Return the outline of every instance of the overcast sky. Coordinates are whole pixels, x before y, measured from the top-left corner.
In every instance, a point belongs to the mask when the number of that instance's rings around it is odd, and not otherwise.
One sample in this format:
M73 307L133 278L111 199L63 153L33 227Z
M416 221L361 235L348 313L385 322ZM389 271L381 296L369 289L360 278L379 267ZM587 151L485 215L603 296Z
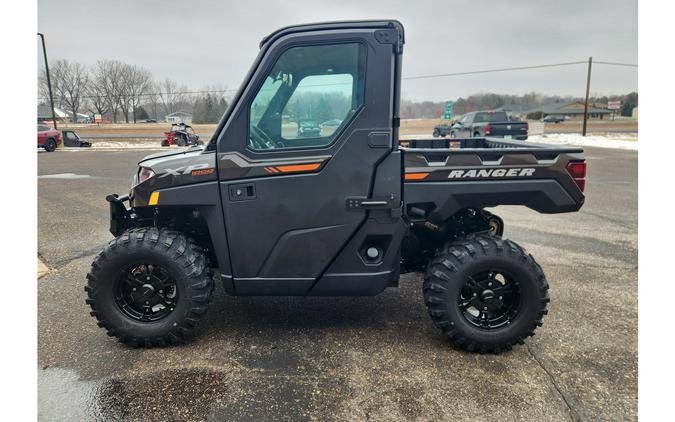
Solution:
M100 58L116 59L148 68L158 80L167 76L194 89L217 84L232 88L237 88L257 53L260 39L281 26L319 21L394 18L402 22L407 32L403 63L403 77L585 60L592 55L595 60L637 63L637 1L628 0L498 1L477 0L445 1L364 0L220 1L129 0L107 1L39 0L38 29L45 34L50 61L62 58L92 66ZM518 94L535 91L540 93L583 96L586 69L583 64L569 67L403 81L404 98L420 100L446 100L481 92L489 92ZM637 90L637 69L597 65L593 70L591 92L598 95L626 93Z

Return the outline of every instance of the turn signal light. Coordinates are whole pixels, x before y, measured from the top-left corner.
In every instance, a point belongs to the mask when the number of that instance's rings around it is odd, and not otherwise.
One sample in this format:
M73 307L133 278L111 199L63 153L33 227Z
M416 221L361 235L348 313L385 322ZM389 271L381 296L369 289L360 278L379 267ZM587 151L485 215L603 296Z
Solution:
M584 193L585 189L587 170L587 165L586 161L580 161L576 162L571 162L567 164L567 170L581 191Z

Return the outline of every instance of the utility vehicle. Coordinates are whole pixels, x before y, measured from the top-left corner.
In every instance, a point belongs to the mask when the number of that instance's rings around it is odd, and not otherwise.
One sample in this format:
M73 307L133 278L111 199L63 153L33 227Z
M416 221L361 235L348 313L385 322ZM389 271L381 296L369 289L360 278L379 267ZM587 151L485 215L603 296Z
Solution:
M176 145L180 146L203 145L203 141L199 141L199 135L196 134L191 126L184 123L179 123L177 124L172 124L170 131L165 133L165 138L161 142L161 146L167 146Z
M207 310L216 281L230 295L374 295L398 285L400 273L424 272L424 283L420 286L431 320L458 346L472 351L501 352L531 335L546 313L549 287L541 267L518 244L502 238L504 222L484 208L500 205L523 205L543 213L576 212L583 204L586 166L581 148L552 147L488 138L409 140L406 147L399 144L399 103L404 30L399 22L390 20L311 24L282 28L262 40L259 55L206 147L195 147L152 155L141 160L128 196L109 195L111 232L115 237L94 260L85 286L92 315L108 333L131 345L152 347L179 342L190 333ZM306 116L309 108L323 120L338 119L339 125L314 137L297 136L292 116Z

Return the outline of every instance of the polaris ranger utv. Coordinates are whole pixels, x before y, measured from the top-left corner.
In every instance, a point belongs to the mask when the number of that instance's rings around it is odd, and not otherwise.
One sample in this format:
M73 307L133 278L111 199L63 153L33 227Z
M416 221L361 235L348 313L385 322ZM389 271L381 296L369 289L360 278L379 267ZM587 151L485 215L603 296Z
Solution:
M572 212L583 206L586 165L583 150L485 138L442 140L412 140L399 144L399 103L404 30L397 21L361 21L300 25L280 29L262 40L258 56L208 145L152 155L141 160L128 196L109 195L110 231L116 238L95 258L85 288L92 314L109 334L131 345L151 347L179 342L191 332L206 311L216 280L230 295L376 295L388 287L397 287L401 272L426 272L421 290L432 321L457 346L471 351L501 352L522 341L541 324L549 300L548 285L541 267L518 244L502 238L503 221L483 208L501 205L522 205L543 213ZM298 122L308 120L340 122L311 136L298 136Z

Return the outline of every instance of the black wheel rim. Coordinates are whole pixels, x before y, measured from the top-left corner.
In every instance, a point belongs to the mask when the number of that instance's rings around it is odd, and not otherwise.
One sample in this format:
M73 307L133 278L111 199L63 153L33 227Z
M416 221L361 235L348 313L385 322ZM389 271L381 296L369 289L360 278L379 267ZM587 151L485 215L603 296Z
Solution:
M178 290L175 282L166 268L153 263L139 263L131 266L122 271L115 284L115 302L123 313L131 319L142 322L154 322L162 319L174 311L178 298Z
M521 299L519 284L514 278L502 271L486 271L471 275L462 288L458 302L459 308L465 319L471 324L478 328L486 330L495 330L511 324L517 316L520 309Z

